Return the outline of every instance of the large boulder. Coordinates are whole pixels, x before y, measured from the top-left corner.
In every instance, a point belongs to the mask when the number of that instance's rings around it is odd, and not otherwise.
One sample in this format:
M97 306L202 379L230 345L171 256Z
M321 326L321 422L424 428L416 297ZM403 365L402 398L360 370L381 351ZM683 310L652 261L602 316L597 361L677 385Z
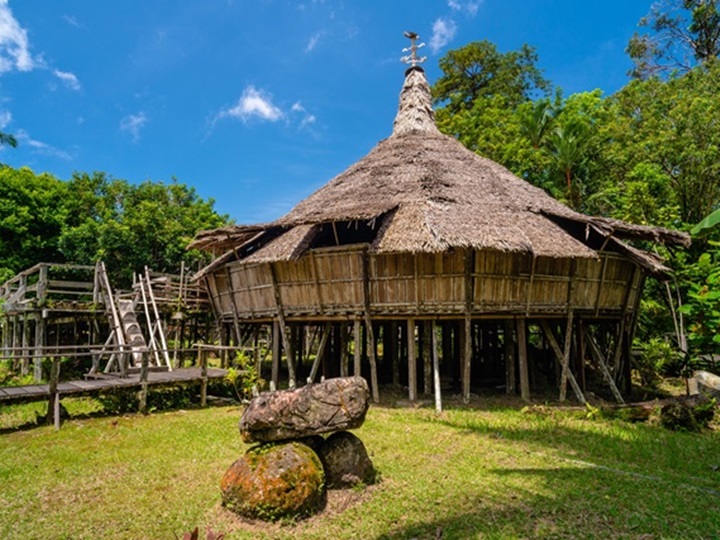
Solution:
M372 484L375 480L376 473L363 442L354 434L347 432L338 432L329 436L319 450L319 455L325 468L326 482L328 487L339 489L355 486L361 484Z
M316 453L309 447L298 442L281 444L269 444L257 446L249 450L228 469L222 478L221 485L223 503L226 507L243 516L273 521L285 517L301 517L310 515L319 510L324 503L325 495L324 470L321 462Z
M263 393L251 401L240 420L240 432L244 442L269 442L290 439L299 439L316 435L361 427L369 406L369 391L367 383L361 376L330 379L318 384L309 384L299 389Z

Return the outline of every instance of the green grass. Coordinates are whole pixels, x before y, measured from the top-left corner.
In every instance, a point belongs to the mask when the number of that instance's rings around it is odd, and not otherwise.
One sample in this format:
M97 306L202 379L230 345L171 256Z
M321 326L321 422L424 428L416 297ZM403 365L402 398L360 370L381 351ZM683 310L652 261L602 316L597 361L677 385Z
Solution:
M331 493L326 511L313 518L295 523L261 524L240 520L220 506L219 481L226 468L245 451L238 432L239 408L230 407L160 413L147 416L101 417L67 421L59 432L47 427L0 434L0 538L172 538L198 526L225 532L228 539L281 538L435 539L440 530L443 538L718 538L720 528L720 434L716 431L699 434L673 433L656 426L586 418L584 414L543 408L522 411L520 403L484 398L471 409L455 405L439 416L429 410L372 407L364 426L354 432L362 438L382 478L379 484L365 489Z

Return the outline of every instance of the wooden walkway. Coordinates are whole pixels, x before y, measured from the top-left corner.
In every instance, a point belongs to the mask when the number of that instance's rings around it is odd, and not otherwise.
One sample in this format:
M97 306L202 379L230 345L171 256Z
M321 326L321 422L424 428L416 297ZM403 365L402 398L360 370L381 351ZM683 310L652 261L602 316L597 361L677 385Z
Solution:
M126 388L141 387L140 373L136 373L124 378L115 377L109 378L71 381L58 383L57 390L60 398L69 396L93 394L120 388ZM49 400L50 396L50 386L45 384L0 388L0 404ZM149 371L147 386L171 385L189 382L203 382L202 371L200 367L174 369L172 372L166 371ZM226 370L214 368L207 368L207 379L222 379L227 374Z

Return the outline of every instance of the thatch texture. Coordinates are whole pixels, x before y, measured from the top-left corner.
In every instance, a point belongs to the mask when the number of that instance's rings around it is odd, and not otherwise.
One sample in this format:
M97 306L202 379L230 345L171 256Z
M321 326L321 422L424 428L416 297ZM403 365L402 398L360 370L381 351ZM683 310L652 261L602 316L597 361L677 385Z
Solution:
M298 258L311 244L312 225L337 222L381 220L378 233L370 249L376 252L439 252L452 248L469 248L507 252L522 252L556 258L595 258L597 254L578 230L589 229L603 237L649 240L662 243L687 245L690 239L686 234L659 228L637 226L610 219L589 217L574 211L552 198L542 190L517 177L504 167L469 151L456 140L439 132L434 123L429 86L421 68L408 70L392 135L381 142L366 156L301 202L287 214L271 225L225 229L199 234L192 246L202 248L223 246L227 250L232 237L243 243L260 229L281 228L289 231L251 256L256 261L277 261ZM652 273L660 273L665 270L654 257L641 257L639 250L623 250Z

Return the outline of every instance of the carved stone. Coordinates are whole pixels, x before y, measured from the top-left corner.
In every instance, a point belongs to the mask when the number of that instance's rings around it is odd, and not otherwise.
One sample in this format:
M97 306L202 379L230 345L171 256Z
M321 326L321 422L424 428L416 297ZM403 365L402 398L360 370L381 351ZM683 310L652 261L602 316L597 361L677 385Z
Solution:
M269 442L290 439L299 439L316 435L357 428L363 424L369 405L369 391L367 383L361 376L330 379L318 384L309 384L299 389L264 393L252 400L240 419L240 432L244 442Z

